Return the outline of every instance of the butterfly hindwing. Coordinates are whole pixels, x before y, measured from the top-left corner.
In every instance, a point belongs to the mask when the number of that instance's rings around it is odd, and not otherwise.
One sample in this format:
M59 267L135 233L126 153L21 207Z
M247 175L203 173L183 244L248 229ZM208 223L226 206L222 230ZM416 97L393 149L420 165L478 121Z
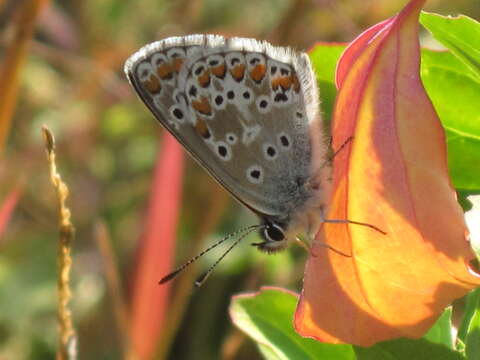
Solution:
M185 37L171 38L146 46L130 58L126 65L126 74L140 96L155 116L214 177L239 200L258 213L272 215L286 214L303 204L309 195L303 186L312 174L312 156L324 147L317 138L312 138L312 126L319 127L317 94L308 57L304 54L294 54L289 49L273 47L267 43L248 39L227 39L212 35L196 35Z

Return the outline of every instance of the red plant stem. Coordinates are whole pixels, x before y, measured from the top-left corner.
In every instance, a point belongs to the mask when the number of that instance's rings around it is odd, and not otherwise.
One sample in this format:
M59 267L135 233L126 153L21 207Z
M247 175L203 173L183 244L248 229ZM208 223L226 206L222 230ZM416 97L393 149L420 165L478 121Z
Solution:
M137 259L137 266L133 284L131 323L131 332L133 352L140 359L151 359L155 350L157 340L164 329L171 284L159 286L158 281L161 277L171 270L174 258L175 251L176 231L181 201L183 167L183 151L177 141L170 135L165 132L163 136L163 140L157 160L149 205L143 234Z

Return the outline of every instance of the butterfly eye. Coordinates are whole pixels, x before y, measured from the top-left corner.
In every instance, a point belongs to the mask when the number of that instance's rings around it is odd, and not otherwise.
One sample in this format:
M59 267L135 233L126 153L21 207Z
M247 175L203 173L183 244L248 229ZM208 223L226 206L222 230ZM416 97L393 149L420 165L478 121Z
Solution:
M275 224L269 224L264 230L264 235L266 240L269 241L281 241L285 239L285 235L282 228L279 226Z

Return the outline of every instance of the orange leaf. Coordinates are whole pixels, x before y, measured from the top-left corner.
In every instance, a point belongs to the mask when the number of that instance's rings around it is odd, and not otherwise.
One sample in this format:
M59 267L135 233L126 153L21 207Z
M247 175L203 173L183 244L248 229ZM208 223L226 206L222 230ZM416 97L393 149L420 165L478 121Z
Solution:
M131 326L131 337L133 349L139 359L152 359L165 319L170 291L170 283L160 286L157 281L170 271L173 263L177 224L181 201L183 166L183 153L180 145L170 134L164 133L161 150L158 157L151 192L150 202L146 219L145 229L137 258L137 267L135 275L133 290Z
M336 83L337 89L340 88L346 75L354 62L361 53L372 39L374 37L380 33L385 29L388 29L391 24L395 19L395 17L388 19L383 21L373 26L366 30L361 34L352 42L347 47L342 55L341 61L338 62L336 72Z
M338 148L352 135L354 140L335 157L331 206L328 215L329 219L347 219L372 224L385 231L387 236L365 226L353 225L325 224L317 235L305 272L304 288L295 319L296 330L302 335L333 343L347 343L368 346L380 341L402 336L414 338L420 337L430 328L446 306L479 284L480 278L466 265L474 256L469 245L464 217L448 178L445 136L437 115L425 92L419 76L418 15L425 0L412 0L398 15L366 31L347 48L338 65L337 82L340 87L337 99L332 130L334 148ZM321 241L352 256L347 258L320 246Z

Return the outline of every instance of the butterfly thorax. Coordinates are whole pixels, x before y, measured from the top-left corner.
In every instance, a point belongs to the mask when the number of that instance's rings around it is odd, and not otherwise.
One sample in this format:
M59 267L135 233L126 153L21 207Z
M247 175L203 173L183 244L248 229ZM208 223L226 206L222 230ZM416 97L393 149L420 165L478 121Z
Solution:
M279 216L260 215L263 226L260 231L260 235L263 240L263 242L253 244L261 251L269 253L274 253L284 249L301 234L309 239L313 239L320 228L327 210L328 198L330 194L330 167L328 163L316 172L316 177L310 179L302 186L297 190L302 191L303 203L297 204L298 207L290 209L287 216L277 215Z

